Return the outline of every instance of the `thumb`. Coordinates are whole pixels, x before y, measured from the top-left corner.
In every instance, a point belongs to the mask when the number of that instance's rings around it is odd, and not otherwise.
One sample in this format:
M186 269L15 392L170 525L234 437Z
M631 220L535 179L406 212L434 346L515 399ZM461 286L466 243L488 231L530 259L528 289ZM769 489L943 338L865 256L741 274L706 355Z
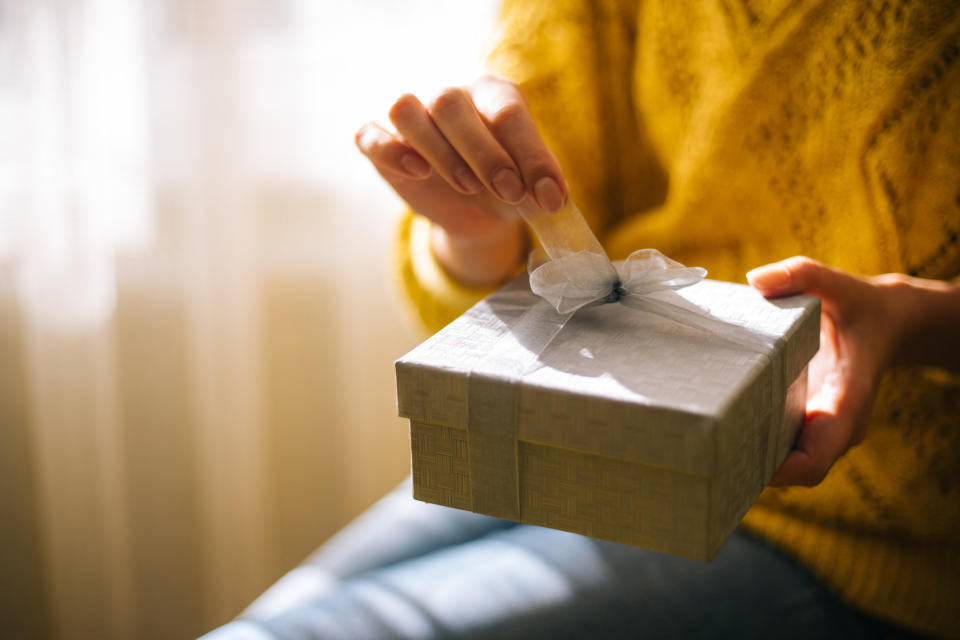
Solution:
M849 299L857 283L857 279L843 272L803 256L796 256L754 269L745 274L749 283L767 298L797 294L806 294L816 296L829 301L838 301Z

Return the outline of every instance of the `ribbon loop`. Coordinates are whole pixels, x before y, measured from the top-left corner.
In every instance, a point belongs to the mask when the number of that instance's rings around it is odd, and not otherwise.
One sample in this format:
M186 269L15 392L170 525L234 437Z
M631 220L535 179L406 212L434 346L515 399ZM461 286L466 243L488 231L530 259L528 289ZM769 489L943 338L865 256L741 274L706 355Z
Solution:
M673 290L693 285L704 279L707 271L700 267L687 267L680 263L671 259L654 249L642 249L633 252L618 268L625 289L629 295L642 295L662 290Z
M586 251L580 251L536 265L539 255L535 253L531 255L530 287L532 291L547 301L562 315L567 314L606 298L620 281L620 276L614 266L606 256Z

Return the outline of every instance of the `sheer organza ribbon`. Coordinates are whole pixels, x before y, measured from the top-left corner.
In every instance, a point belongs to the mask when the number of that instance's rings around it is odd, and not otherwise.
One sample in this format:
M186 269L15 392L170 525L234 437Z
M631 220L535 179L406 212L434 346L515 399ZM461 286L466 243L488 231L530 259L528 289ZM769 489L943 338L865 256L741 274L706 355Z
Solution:
M774 346L776 339L717 319L707 312L672 292L696 284L705 278L707 271L700 267L687 267L654 249L641 249L633 252L622 262L612 263L576 207L572 202L557 214L546 214L530 205L521 206L520 213L540 239L542 247L531 252L528 268L531 290L549 303L560 315L565 316L587 306L617 302L628 307L655 314L686 326L711 333L718 339L764 353Z

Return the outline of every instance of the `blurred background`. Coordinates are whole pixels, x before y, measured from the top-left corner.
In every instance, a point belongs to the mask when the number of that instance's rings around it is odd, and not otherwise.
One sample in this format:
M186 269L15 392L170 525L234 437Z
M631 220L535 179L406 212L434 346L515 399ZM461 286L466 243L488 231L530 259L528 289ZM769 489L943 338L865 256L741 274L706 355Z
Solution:
M388 105L405 90L427 98L445 85L466 83L480 71L497 7L495 1L387 0L0 0L0 638L189 638L227 621L280 576L409 473L407 426L396 416L392 361L420 340L392 285L391 244L401 204L353 145L353 132L368 119L385 122Z

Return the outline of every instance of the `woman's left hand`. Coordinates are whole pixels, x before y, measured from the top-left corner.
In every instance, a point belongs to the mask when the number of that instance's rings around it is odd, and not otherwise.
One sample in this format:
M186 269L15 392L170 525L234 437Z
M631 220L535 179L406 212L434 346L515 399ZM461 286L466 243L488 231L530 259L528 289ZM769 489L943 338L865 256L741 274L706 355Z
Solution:
M916 362L954 366L959 359L955 323L960 316L960 288L947 283L892 274L870 277L855 276L804 257L794 257L752 270L747 275L750 284L768 298L801 293L816 296L822 301L820 349L810 364L806 421L799 434L795 447L771 480L771 484L813 486L820 483L837 460L865 437L875 394L884 370L894 362Z

